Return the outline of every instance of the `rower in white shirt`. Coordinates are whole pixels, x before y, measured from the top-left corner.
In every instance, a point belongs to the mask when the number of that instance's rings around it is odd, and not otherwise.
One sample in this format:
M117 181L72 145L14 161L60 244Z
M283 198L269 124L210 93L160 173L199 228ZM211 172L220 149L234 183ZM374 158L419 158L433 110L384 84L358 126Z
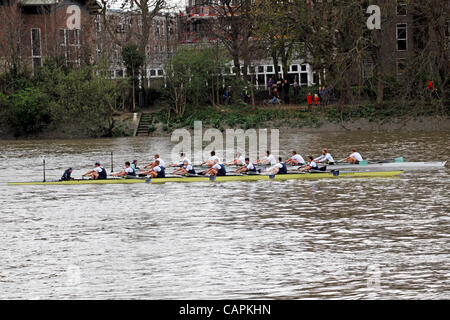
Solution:
M160 159L156 159L153 163L153 167L149 170L145 172L142 173L142 175L149 175L154 178L164 178L165 176L165 169L160 163Z
M297 153L294 149L291 153L292 154L291 158L289 158L286 162L286 164L297 165L304 165L305 163L305 162L302 156L298 154Z
M215 151L211 151L211 157L207 160L202 163L201 162L201 166L205 165L209 167L212 167L215 163L216 161L216 159L219 165L222 164L219 157L217 155L216 157Z
M297 171L305 171L316 170L320 170L317 164L313 158L312 156L308 156L308 160L307 164L304 165L298 168L297 167Z
M131 166L130 162L126 161L128 162L125 162L125 169L119 172L112 175L113 176L118 177L122 177L129 176L134 177L136 176L136 172L135 171Z
M239 168L234 172L237 173L251 173L256 174L257 170L255 165L254 164L250 162L249 157L245 158L245 165Z
M155 161L151 162L145 166L144 165L144 169L148 169L149 168L151 169L157 165L156 162L157 159L158 161L158 163L161 168L165 168L165 163L159 156L159 154L155 154L154 159L155 157Z
M277 163L275 157L269 152L271 151L266 151L266 156L261 159L257 161L257 164L271 164L269 165L273 166Z
M226 174L225 166L222 164L220 164L218 159L216 159L215 158L214 163L210 168L200 174L206 175L215 176L225 176Z
M187 175L185 176L192 175L196 175L195 169L193 167L189 162L188 160L184 160L183 165L179 168L173 171L172 174Z
M270 172L272 174L287 174L287 167L285 163L283 162L281 157L280 156L278 162L268 169L267 168L266 172Z
M352 153L342 161L347 162L349 162L355 164L359 164L363 159L360 153L358 152L357 152L356 148L352 148L351 151Z
M180 155L180 160L178 162L169 164L170 167L182 167L184 166L184 162L187 161L189 165L192 165L191 160L187 158L183 152L181 152Z
M243 155L242 156L240 152L237 152L234 160L227 163L225 164L230 165L246 166L245 165L245 159Z
M326 163L330 165L333 165L335 162L333 158L330 153L329 153L327 149L323 149L322 151L322 155L314 159L315 162L324 163Z

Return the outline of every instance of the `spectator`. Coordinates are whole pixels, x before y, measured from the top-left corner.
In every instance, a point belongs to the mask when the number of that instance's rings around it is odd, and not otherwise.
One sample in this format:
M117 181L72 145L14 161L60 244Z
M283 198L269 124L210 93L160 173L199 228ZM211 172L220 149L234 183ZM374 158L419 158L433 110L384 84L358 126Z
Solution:
M297 103L298 99L298 96L300 87L296 79L295 78L293 83L294 97L294 103Z
M289 95L290 85L287 79L285 79L283 85L283 98L285 103L288 104L289 104Z
M227 87L225 90L224 94L223 95L223 104L226 105L231 104L231 87Z
M273 78L271 77L270 77L267 83L267 87L268 87L270 93L272 90L272 88L274 84Z
M242 92L242 99L246 104L250 103L250 96L248 91L248 87L245 87Z
M316 94L314 96L314 104L317 105L319 104L319 96L320 95Z
M431 90L431 92L434 88L433 81L430 81L427 87L427 90Z
M307 95L307 103L309 108L310 108L313 102L312 99L312 97L310 91Z
M278 103L279 104L281 103L279 99L279 96L277 88L275 87L269 95L269 102L272 104Z
M283 85L283 81L284 83L282 76L281 78L281 74L278 74L277 77L276 81L277 89L278 93L281 94Z

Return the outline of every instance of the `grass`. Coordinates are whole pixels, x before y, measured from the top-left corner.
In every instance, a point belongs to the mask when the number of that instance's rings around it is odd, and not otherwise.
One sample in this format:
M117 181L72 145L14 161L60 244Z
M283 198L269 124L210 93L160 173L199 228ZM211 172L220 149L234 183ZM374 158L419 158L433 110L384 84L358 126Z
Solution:
M170 132L178 128L194 129L194 121L203 121L203 126L215 128L223 131L227 128L239 128L244 129L265 127L269 125L275 127L310 128L319 128L324 122L338 123L362 119L367 119L368 121L382 123L387 122L394 118L417 118L425 116L445 115L449 116L449 109L443 110L431 104L412 103L407 105L397 102L391 102L379 107L372 103L337 108L337 106L315 107L310 111L293 106L271 107L255 107L238 105L226 106L204 106L198 107L188 106L183 116L171 116L168 122L166 108L153 112L153 124L161 123L163 132Z

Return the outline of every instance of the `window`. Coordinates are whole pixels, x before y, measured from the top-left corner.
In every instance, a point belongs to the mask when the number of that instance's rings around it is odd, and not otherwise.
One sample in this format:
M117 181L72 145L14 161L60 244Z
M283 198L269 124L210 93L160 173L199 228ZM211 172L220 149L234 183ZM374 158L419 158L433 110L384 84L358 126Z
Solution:
M298 65L292 65L291 68L292 73L293 72L297 72L298 70Z
M158 76L163 76L164 74L163 70L162 69L158 69L157 72Z
M405 23L399 23L401 24L397 24L396 30L397 44L397 50L400 51L406 51L407 49L407 24Z
M304 63L302 66L301 64L301 70L302 72L306 72L307 71L307 67Z
M155 69L151 69L150 72L150 76L156 76L156 70Z
M264 73L264 66L258 66L258 73Z
M41 32L40 28L32 28L31 31L31 50L33 69L36 72L39 67L41 67L42 63L41 42Z
M119 78L119 77L122 78L124 77L123 70L119 69L117 70L116 71L116 77Z
M61 51L64 56L66 61L66 65L80 65L80 30L78 29L71 30L65 29L60 29L60 43Z
M367 80L373 77L373 65L372 61L369 61L367 60L363 62L362 71L362 76L364 80Z
M397 15L400 16L406 16L407 14L407 4L405 0L397 0Z
M267 73L272 73L273 71L273 66L267 66Z
M398 76L402 76L406 71L406 59L400 58L402 59L397 59L397 74Z

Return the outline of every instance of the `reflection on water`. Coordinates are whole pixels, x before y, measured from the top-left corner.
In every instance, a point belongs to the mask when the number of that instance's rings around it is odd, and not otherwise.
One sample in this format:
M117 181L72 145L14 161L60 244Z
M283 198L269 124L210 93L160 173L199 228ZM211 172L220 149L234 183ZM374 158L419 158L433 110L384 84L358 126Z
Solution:
M7 187L5 181L28 180L41 175L41 161L45 157L50 178L58 178L66 167L73 166L77 177L89 169L96 160L109 165L109 151L115 151L115 168L125 160L137 159L144 161L156 152L169 156L172 146L167 138L123 138L117 139L42 141L0 141L0 197L1 201L0 230L0 298L147 298L152 299L177 298L340 298L449 299L449 293L449 180L449 168L434 171L405 173L400 179L370 179L310 181L272 181L147 185L96 185ZM294 148L303 155L316 155L321 147L328 147L337 157L344 156L353 145L367 158L391 158L402 155L407 160L445 160L450 156L449 137L447 133L352 133L290 134L281 138L282 155Z

